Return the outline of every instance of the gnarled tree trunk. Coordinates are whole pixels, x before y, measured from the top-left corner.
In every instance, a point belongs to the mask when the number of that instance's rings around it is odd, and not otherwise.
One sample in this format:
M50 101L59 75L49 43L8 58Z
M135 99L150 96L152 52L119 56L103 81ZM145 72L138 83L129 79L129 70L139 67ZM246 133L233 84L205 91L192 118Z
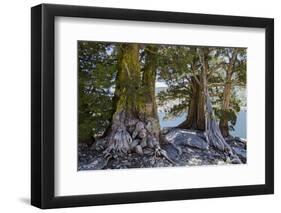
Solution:
M203 94L205 97L204 109L205 113L205 134L207 142L212 145L218 149L222 151L226 151L226 147L229 147L227 143L225 141L221 133L215 118L213 110L211 101L209 96L207 80L208 68L209 70L208 57L209 52L208 48L202 48L199 53L200 59L200 61L202 65L202 79Z
M208 66L208 49L204 47L200 55L201 59L201 62L203 66L202 73L202 79L205 98L205 134L207 142L211 145L219 150L224 152L228 154L232 159L231 160L236 162L237 163L242 163L238 156L234 154L232 149L228 143L225 140L219 128L219 126L215 118L215 116L210 98L208 90L207 80Z
M129 126L137 123L139 109L141 106L140 100L138 95L140 88L140 68L138 55L139 48L137 44L122 44L120 46L118 60L118 71L116 79L116 88L115 92L114 103L115 111L112 117L111 125L105 136L106 137L107 145L106 153L109 154L120 155L121 153L126 154L132 151L132 147L133 139L129 130Z
M212 145L218 149L222 151L231 152L229 153L233 154L231 149L229 145L226 142L220 131L219 126L215 118L215 117L210 99L210 98L207 92L206 95L206 128L205 132L206 138L208 143Z
M191 77L191 79L192 93L190 98L188 112L186 120L179 125L178 126L179 128L190 129L205 130L205 113L204 108L205 100L202 88L194 78L195 77Z
M118 71L116 80L115 103L115 112L112 118L111 127L104 137L107 147L104 152L106 158L116 157L126 155L134 151L142 156L144 148L150 148L155 150L155 154L164 156L166 159L170 160L166 154L165 151L160 148L159 139L160 127L157 112L155 98L155 70L154 59L151 55L147 57L143 73L143 78L141 78L141 73L139 61L139 48L137 44L122 44L120 48L120 52L118 60Z

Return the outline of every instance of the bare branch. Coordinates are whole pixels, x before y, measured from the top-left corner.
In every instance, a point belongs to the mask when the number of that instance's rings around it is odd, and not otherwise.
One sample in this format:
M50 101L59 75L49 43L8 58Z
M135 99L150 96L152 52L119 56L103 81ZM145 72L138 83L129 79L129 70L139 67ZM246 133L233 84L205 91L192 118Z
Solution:
M131 79L131 77L129 69L127 63L125 63L125 67L129 78Z
M201 83L198 78L196 74L193 66L192 65L192 70L191 68L193 75L193 76L195 80L201 88Z
M159 54L157 52L153 51L148 48L145 48L145 51L147 51L153 54Z

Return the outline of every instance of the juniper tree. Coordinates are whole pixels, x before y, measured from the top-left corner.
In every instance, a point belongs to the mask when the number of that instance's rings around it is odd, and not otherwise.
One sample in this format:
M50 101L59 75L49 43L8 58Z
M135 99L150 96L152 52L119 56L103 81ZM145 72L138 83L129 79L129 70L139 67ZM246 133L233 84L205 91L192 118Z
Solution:
M235 89L243 89L246 85L246 49L242 48L224 48L219 50L219 54L223 57L223 61L224 65L222 70L224 75L223 82L223 93L221 97L221 108L222 109L218 110L220 119L220 123L219 125L223 136L225 137L229 136L229 127L233 128L229 123L230 121L232 125L235 125L237 118L237 114L240 110L241 101L237 98L235 93Z
M124 43L119 45L118 52L116 87L114 97L114 112L111 120L110 127L102 139L105 144L105 149L104 154L107 159L114 157L123 156L132 152L136 152L141 155L144 154L143 149L148 148L153 149L156 155L165 157L168 160L172 162L167 155L165 151L161 149L159 138L160 128L155 101L155 94L156 60L157 48L152 45L147 45L144 50L140 50L140 45ZM142 51L144 54L144 64L141 68L140 55Z
M203 80L204 82L202 59L200 62L199 52L205 49L206 55L206 78L205 80L208 87L208 91L217 119L220 119L220 125L223 136L227 136L229 127L235 124L237 118L237 114L240 110L240 100L236 97L235 88L238 89L245 85L246 77L245 63L246 57L246 50L242 48L207 48L191 47L172 46L164 50L162 58L160 78L166 82L168 86L167 90L161 92L158 96L160 105L164 105L169 102L177 100L173 107L167 110L167 117L176 117L187 112L186 120L179 125L180 128L190 129L205 130L205 111L204 107L205 101L205 97L203 89ZM232 53L237 49L237 57L230 62Z
M185 121L181 123L178 127L188 129L205 130L205 111L204 107L205 101L204 89L203 84L204 84L203 65L200 60L199 55L199 51L203 48L195 47L190 47L172 46L163 57L161 68L160 78L167 82L168 88L166 91L162 91L159 95L159 103L163 105L172 100L177 100L177 103L167 111L169 117L176 117L187 112L187 116ZM215 57L213 48L208 48L208 53L206 57L208 68L206 72L206 82L209 86L218 80L214 75L214 73L221 65L220 61Z

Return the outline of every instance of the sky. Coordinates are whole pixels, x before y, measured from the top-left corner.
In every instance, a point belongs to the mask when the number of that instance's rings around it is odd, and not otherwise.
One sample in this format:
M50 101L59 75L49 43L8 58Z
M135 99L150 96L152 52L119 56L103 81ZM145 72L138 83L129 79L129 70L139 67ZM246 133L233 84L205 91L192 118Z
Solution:
M169 86L164 82L156 81L155 87L158 88L163 88L163 87L167 88Z

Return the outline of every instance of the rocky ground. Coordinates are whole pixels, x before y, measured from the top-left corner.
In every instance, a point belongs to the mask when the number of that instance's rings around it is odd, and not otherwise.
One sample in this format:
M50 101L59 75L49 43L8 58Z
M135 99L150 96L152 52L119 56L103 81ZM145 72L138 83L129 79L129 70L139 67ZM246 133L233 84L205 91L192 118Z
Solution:
M181 166L189 166L212 165L229 164L246 163L246 141L236 137L230 137L226 138L226 142L230 145L233 151L239 158L241 162L237 162L237 160L233 159L225 153L218 150L208 145L202 132L191 130L186 130L175 128L167 128L162 131L164 143L161 145L162 149L166 151L168 158L156 155L155 150L146 147L141 154L133 153L124 157L112 158L109 160L105 160L102 149L98 148L97 144L90 145L84 144L79 144L78 149L78 170L114 169L131 168L145 168L158 167Z

